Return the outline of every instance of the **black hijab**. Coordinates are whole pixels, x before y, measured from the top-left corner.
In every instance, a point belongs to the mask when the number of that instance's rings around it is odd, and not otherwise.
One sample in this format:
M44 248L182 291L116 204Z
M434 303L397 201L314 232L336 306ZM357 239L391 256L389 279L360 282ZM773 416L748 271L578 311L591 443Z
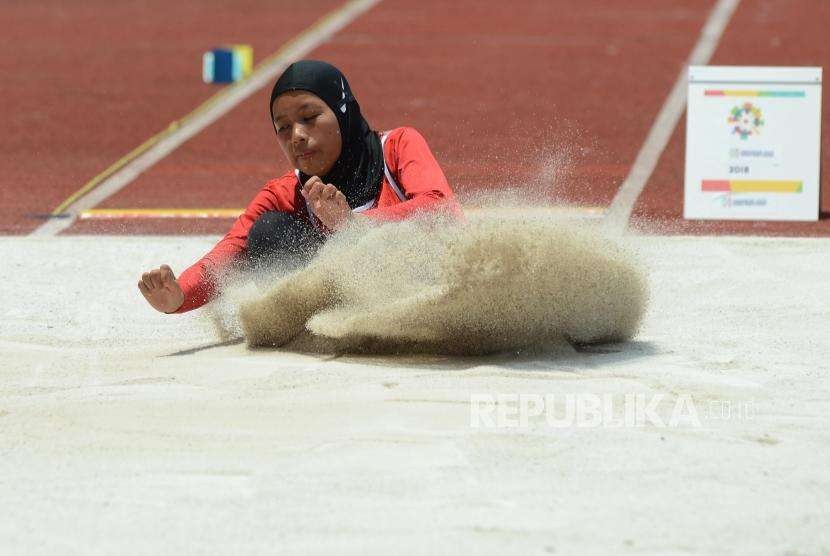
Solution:
M372 130L361 114L360 107L353 95L345 76L334 66L322 61L303 60L291 64L277 81L272 91L270 104L271 118L276 133L273 110L274 100L284 92L298 90L311 92L324 101L337 117L341 134L342 146L341 154L328 174L320 177L326 183L332 183L344 194L350 206L355 208L366 204L377 196L383 179L383 153L378 134ZM301 183L305 183L310 177L300 172Z

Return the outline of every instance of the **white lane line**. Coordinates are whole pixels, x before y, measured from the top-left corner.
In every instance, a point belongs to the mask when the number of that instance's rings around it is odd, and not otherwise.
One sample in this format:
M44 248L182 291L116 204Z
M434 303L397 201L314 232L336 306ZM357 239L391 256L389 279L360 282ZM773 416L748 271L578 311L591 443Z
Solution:
M615 231L623 232L627 226L633 207L655 168L660 157L672 135L686 106L687 84L687 66L692 65L706 65L711 58L740 0L718 0L703 28L700 36L686 63L678 76L670 93L657 116L642 146L628 175L617 192L608 210L605 224Z
M226 94L214 102L208 101L206 108L193 114L171 133L102 182L94 189L68 206L66 210L67 217L49 219L30 234L34 236L53 236L70 227L76 220L81 212L94 207L126 186L185 142L220 118L259 89L268 85L291 63L307 54L382 0L351 0L326 16L311 28L294 39L256 69L249 78L235 86L228 88Z

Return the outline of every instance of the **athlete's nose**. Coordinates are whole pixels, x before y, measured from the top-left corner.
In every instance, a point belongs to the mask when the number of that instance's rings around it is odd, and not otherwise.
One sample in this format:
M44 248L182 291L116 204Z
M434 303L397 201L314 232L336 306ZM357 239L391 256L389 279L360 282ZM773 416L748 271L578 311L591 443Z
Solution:
M298 125L294 125L292 131L292 142L294 146L303 145L308 142L308 137L303 127Z

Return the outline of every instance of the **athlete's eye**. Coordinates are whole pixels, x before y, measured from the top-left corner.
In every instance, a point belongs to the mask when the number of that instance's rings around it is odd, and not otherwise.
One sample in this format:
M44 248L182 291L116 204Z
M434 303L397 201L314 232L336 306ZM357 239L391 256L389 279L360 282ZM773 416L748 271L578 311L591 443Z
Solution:
M278 133L282 133L286 131L288 128L288 126L282 125L284 126L279 126L277 127L277 131Z
M307 123L311 122L312 121L318 117L317 113L313 115L307 116L303 118L303 121Z

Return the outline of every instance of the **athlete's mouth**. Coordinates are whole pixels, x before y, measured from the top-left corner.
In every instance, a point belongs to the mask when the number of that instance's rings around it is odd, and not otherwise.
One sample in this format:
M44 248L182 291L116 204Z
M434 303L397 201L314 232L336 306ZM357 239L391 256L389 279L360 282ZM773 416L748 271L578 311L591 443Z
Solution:
M304 160L309 158L314 155L315 151L311 150L296 154L296 158L299 160Z

